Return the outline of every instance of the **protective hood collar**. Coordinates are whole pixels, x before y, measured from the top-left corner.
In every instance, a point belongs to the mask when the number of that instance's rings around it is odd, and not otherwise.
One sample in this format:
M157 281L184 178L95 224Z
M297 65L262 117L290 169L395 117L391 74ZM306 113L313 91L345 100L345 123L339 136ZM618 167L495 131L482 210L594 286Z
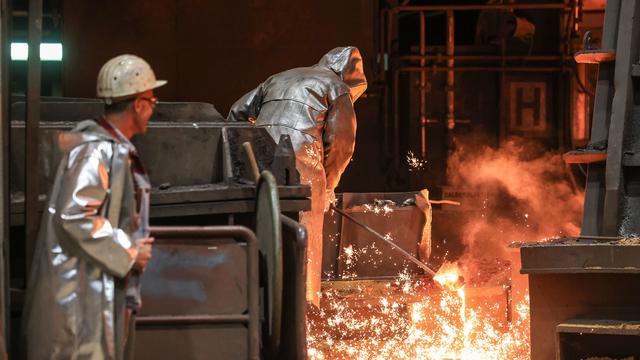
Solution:
M321 58L318 65L329 68L333 71L349 86L351 99L354 102L363 94L367 87L367 81L363 69L363 62L359 50L355 47L337 47L330 51Z

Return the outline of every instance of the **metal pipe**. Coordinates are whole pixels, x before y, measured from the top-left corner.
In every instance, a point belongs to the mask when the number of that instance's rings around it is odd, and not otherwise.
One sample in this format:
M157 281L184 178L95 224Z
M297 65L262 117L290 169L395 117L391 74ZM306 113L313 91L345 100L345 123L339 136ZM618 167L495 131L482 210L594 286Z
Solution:
M568 68L562 66L554 67L515 67L483 66L475 66L473 67L455 67L452 69L456 72L481 71L506 72L560 72ZM419 72L423 68L415 66L414 67L408 66L399 68L395 71L406 72ZM429 68L430 71L439 72L449 71L450 69L447 67L434 66Z
M455 63L454 57L455 47L455 25L454 14L452 10L448 10L447 13L447 57L448 55L447 66L448 69L447 74L447 126L449 130L453 130L455 126L455 91L454 93L455 77L454 69Z
M481 10L555 10L559 9L561 10L570 11L570 7L563 3L549 4L519 4L513 3L511 4L488 4L466 5L435 5L413 6L399 6L389 9L393 12L441 11L458 11Z
M398 245L386 238L382 235L367 225L362 223L361 222L342 210L334 206L336 205L331 205L331 209L335 211L342 216L346 218L367 231L379 239L383 241L394 249L398 251L406 258L411 261L432 276L436 275L436 271L432 269L427 265L403 249Z
M427 155L427 121L426 104L427 100L426 96L427 90L427 76L426 61L424 57L426 53L426 34L425 13L420 11L420 54L421 58L420 63L421 70L420 75L420 117L421 139L421 153L423 160Z
M25 263L25 272L27 279L33 254L39 226L39 152L39 135L41 74L40 47L42 28L42 0L29 0L28 49L29 53L28 60L28 69L27 80L25 147Z
M240 314L232 314L230 315L195 315L173 316L138 316L136 319L136 325L160 325L205 324L237 323L249 323L249 316Z
M393 159L394 163L394 168L397 172L399 168L399 159L400 155L399 144L400 139L399 124L399 79L400 71L394 71L393 84L393 107L394 115L393 119L394 123L394 139L393 143L394 149ZM417 68L421 71L423 69Z
M452 58L457 61L486 61L503 60L502 56L496 55L455 55L451 56L440 54L428 55L423 56L417 55L409 55L396 57L399 60L419 60L423 59L430 60L443 61ZM523 60L530 61L558 61L562 59L562 56L546 55L504 55L504 60L511 61L519 61Z

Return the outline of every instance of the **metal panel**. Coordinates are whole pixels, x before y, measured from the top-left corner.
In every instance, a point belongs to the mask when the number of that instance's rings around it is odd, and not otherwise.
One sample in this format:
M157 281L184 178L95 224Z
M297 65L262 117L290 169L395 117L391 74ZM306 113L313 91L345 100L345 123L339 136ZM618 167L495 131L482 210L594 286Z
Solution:
M640 4L633 0L622 0L621 8L626 10L621 12L618 25L619 27L616 51L616 65L614 78L615 86L615 92L612 103L611 122L609 129L605 180L606 188L604 204L602 235L614 236L618 234L620 200L622 192L623 171L622 173L623 143L625 136L625 131L628 131L633 103L633 83L630 75L632 63L636 61L638 56L638 49L637 42L640 37L640 22L638 18L640 11Z
M152 236L156 237L153 257L143 278L142 293L144 304L136 325L136 358L141 359L247 359L259 359L258 260L257 241L255 235L247 228L236 226L221 226L217 227L152 227Z
M153 257L143 277L142 290L144 305L140 312L140 316L163 315L183 315L243 313L247 308L247 291L246 250L231 241L224 242L220 240L211 241L203 239L196 242L183 239L175 239L157 238L153 250Z
M601 319L613 319L631 321L640 321L640 313L637 308L640 303L640 274L609 274L605 273L555 274L542 274L534 273L529 275L530 308L531 320L531 360L545 360L554 359L556 355L556 326L570 319L580 318Z
M410 273L422 273L418 267L365 230L348 221L342 221L342 226L340 234L340 252L338 262L338 273L355 275L359 278L365 277L394 276L407 269ZM361 207L354 211L353 206L373 203L374 199L383 200L391 200L400 205L406 200L414 198L415 193L344 193L343 198L343 207L348 214L382 234L391 236L393 242L412 255L418 257L418 250L424 224L424 214L415 206L393 206L393 211L385 215L365 210ZM354 256L348 256L345 252L346 247L353 249ZM398 227L399 222L405 225ZM366 254L362 251L366 248Z
M614 243L590 243L569 241L555 244L541 243L524 244L521 248L522 265L521 272L525 274L546 273L640 273L640 245L618 245Z

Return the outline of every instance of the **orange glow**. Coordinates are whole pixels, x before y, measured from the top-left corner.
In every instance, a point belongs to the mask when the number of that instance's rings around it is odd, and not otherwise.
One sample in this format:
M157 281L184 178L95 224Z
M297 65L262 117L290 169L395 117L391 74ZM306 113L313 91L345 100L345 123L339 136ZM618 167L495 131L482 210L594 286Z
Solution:
M349 265L366 263L377 266L366 258L373 251L382 251L373 245L361 248L351 247L344 250L347 266L341 274L343 281L325 284L322 293L322 309L308 323L308 354L310 359L373 359L388 360L405 359L522 360L530 358L529 326L529 302L526 278L519 274L519 253L508 245L514 242L540 241L551 237L576 235L579 231L583 196L577 189L573 189L567 179L563 162L559 154L549 153L542 147L519 141L508 141L499 149L488 147L481 141L459 144L448 165L449 187L461 193L470 192L478 195L461 200L461 209L470 210L459 214L470 214L459 233L466 251L456 262L445 262L433 279L416 278L402 271L394 280L358 280L356 274L349 272Z
M433 279L443 287L451 291L457 291L463 287L462 280L459 267L455 264L446 262L441 267L436 274Z

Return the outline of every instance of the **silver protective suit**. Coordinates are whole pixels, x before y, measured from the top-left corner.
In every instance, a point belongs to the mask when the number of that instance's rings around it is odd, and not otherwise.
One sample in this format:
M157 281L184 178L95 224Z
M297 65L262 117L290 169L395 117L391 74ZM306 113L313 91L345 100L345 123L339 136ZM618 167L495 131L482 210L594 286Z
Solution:
M318 305L319 301L322 255L322 233L326 191L333 192L350 160L355 146L356 120L353 104L366 89L367 83L363 70L362 58L356 47L340 47L332 50L321 58L318 64L310 67L295 68L272 76L252 91L246 94L233 105L228 116L228 121L246 121L255 118L255 125L266 128L277 143L282 135L289 135L296 153L296 166L302 182L310 185L312 190L311 211L301 213L301 223L306 226L309 236L307 259L307 300Z
M50 193L42 221L29 279L26 303L23 317L28 359L122 359L125 339L125 314L127 280L137 255L134 236L139 230L140 216L137 212L130 153L135 150L132 143L119 141L94 121L88 120L80 123L72 132L61 134L58 143L65 154L58 167L56 180Z

